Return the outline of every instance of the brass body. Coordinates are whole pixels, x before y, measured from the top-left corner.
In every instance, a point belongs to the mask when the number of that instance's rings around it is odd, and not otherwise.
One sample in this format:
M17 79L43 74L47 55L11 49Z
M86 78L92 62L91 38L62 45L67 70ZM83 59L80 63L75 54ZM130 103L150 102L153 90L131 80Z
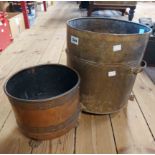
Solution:
M72 67L78 71L81 77L81 89L80 87L81 102L83 106L83 111L90 112L88 113L105 114L115 112L124 106L127 102L133 86L137 73L141 71L143 67L140 66L148 40L151 29L142 25L131 22L123 21L114 19L102 18L79 18L68 21L67 26L67 60L68 66ZM139 35L139 29L144 29L144 33ZM71 40L72 35L73 37L78 40L77 43ZM115 50L113 49L118 45L120 49ZM111 76L109 72L113 72L115 74Z

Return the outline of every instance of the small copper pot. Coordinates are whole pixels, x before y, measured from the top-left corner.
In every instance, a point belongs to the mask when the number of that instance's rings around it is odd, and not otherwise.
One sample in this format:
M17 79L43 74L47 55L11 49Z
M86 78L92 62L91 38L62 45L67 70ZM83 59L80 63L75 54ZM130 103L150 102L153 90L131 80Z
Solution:
M80 78L78 73L74 70L66 66L57 64L50 64L46 65L41 65L28 68L20 71L15 74L8 79L4 86L4 90L9 99L15 114L16 120L19 127L24 134L29 137L36 139L49 139L57 137L62 135L69 131L72 128L76 126L78 119L80 111L79 94L79 90Z

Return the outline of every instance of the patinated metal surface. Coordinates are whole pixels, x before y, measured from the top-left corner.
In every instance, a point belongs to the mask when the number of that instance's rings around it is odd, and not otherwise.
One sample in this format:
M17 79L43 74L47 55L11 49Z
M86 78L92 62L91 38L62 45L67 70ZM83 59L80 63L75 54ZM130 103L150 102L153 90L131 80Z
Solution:
M83 105L83 110L92 113L103 114L107 113L111 113L117 111L127 103L130 94L137 74L141 69L140 65L148 40L151 29L142 25L136 23L112 19L102 18L81 18L68 21L67 26L67 61L69 66L77 70L81 77L81 87L80 91L81 97L81 101Z
M69 131L69 130L77 125L77 123L80 111L79 96L79 84L80 80L77 72L65 66L61 65L42 65L23 70L17 73L10 78L6 83L4 87L5 92L9 99L15 114L17 123L22 132L27 136L36 139L49 139L54 138L60 136ZM25 87L21 85L24 81L26 83ZM25 89L27 94L24 98L23 94L25 94ZM21 94L17 91L21 89ZM49 69L51 68L56 68L53 70ZM27 77L23 77L24 74ZM31 78L31 82L29 81ZM54 73L48 73L53 72Z
M124 63L122 64L131 63L137 65L141 62L148 40L151 29L145 26L131 22L126 21L122 21L114 19L100 18L78 18L80 19L76 19L68 21L67 28L67 47L70 53L74 54L74 55L89 61L105 63ZM78 40L78 45L71 43L71 36L75 36ZM122 46L121 47L121 50L115 51L112 50L118 45ZM140 34L139 34L140 29L142 29L147 32Z
M84 111L92 113L100 114L104 113L105 114L115 112L122 108L127 102L133 86L136 76L137 73L141 71L140 68L117 64L118 65L110 65L94 63L80 59L78 57L71 55L68 52L67 57L67 61L68 65L76 69L79 73L81 77L81 89L80 93L81 97L81 100L83 107L82 107Z

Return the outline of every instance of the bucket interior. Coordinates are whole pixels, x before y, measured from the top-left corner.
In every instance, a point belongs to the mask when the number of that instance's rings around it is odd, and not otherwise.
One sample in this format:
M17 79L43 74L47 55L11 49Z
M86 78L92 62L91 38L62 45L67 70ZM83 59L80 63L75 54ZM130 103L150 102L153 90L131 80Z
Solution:
M55 96L60 95L70 90L71 89L78 83L79 79L78 75L71 69L65 66L61 65L41 65L43 66L38 66L20 71L12 77L10 78L6 84L6 92L10 95L17 98L29 100L44 99L50 98Z
M80 30L87 31L103 33L121 34L135 34L139 33L142 34L151 31L151 29L143 25L136 23L125 21L115 19L103 18L77 18L79 19L74 19L69 21L68 24L70 26L73 28Z

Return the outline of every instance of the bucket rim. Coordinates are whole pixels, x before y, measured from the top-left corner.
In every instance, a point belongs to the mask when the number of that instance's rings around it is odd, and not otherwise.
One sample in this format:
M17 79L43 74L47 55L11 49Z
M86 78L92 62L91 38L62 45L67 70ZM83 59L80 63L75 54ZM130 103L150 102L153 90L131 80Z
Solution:
M54 100L69 94L70 92L75 90L77 87L79 90L80 85L79 87L81 79L79 73L74 69L68 66L61 64L54 63L52 64L41 64L33 66L28 67L20 70L11 75L5 82L3 86L3 89L6 95L11 98L18 101L29 103L31 104L40 102L44 102ZM29 99L31 100L24 99L17 97L14 96L9 93L6 88L8 81L14 76L19 73L23 71L37 67L41 67L42 66L61 66L67 68L71 70L76 74L78 79L75 85L70 89L61 94L51 97L44 99L33 99L35 100Z
M130 36L141 35L149 34L153 31L152 30L150 27L146 26L146 25L131 21L128 21L120 19L113 18L101 17L80 17L76 18L73 18L69 20L67 20L67 26L75 30L82 31L80 32L85 32L95 34L93 33L98 34L113 36L126 36L126 35ZM74 27L69 24L69 22L76 20L80 20L78 19L101 19L112 20L117 21L124 22L132 24L134 24L145 27L149 29L149 31L142 33L143 34L137 33L128 34L122 33L123 34L111 33L96 32L94 31L84 30L77 28Z

